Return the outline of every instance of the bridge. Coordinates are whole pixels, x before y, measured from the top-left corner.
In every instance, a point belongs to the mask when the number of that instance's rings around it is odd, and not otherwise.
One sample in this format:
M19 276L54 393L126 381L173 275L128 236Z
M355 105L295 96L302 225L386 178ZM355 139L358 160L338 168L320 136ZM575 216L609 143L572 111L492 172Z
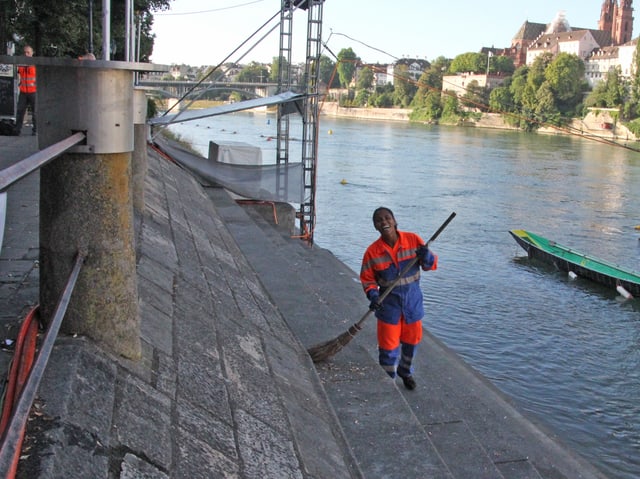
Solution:
M170 98L181 98L186 94L193 89L189 96L189 99L197 98L207 91L235 91L241 93L247 94L255 98L272 96L276 94L278 89L278 83L241 82L233 81L204 81L204 82L177 80L147 80L139 80L138 85L150 89L155 90L161 95Z

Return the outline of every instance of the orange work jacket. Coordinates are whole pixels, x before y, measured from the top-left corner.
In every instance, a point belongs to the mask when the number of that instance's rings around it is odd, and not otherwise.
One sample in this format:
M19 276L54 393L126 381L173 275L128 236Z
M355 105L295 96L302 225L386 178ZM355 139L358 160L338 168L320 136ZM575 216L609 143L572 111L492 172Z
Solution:
M18 67L18 71L20 78L19 85L19 89L21 93L36 93L36 70L35 66L31 65L22 65Z

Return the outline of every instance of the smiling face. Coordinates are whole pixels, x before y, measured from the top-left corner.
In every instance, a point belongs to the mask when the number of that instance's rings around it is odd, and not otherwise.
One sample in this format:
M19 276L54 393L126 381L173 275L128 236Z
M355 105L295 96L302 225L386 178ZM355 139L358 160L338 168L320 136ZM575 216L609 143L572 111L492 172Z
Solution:
M373 221L375 229L380 232L381 236L386 243L392 246L394 245L397 239L397 223L391 210L381 207L374 212Z

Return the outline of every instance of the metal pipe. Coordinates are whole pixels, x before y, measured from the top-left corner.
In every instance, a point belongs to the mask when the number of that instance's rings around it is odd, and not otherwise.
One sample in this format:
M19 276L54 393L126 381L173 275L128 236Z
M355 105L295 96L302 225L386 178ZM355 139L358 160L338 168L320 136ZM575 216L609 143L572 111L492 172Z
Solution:
M34 154L0 171L0 193L14 183L41 167L65 152L75 145L83 141L86 137L85 133L79 132Z
M111 42L110 35L110 0L102 0L102 8L103 12L102 21L103 44L102 48L103 50L103 60L108 61L110 60L110 46Z
M81 267L86 257L86 253L79 251L76 256L72 270L60 298L51 322L45 335L38 355L27 380L8 424L7 431L0 446L0 477L7 477L13 463L30 411L56 339L73 291L80 272Z
M125 21L125 39L124 61L131 61L131 20L132 0L125 0L125 13L124 17Z
M89 32L88 53L94 53L93 34L93 0L88 0L88 26Z

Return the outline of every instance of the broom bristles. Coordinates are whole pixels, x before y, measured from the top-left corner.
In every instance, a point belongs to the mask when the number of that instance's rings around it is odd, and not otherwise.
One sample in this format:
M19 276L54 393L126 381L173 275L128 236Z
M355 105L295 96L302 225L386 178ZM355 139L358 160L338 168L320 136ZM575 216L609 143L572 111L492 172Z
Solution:
M362 328L358 323L353 325L345 332L333 339L309 348L308 352L311 358L314 363L324 361L332 357L343 349L355 336Z

